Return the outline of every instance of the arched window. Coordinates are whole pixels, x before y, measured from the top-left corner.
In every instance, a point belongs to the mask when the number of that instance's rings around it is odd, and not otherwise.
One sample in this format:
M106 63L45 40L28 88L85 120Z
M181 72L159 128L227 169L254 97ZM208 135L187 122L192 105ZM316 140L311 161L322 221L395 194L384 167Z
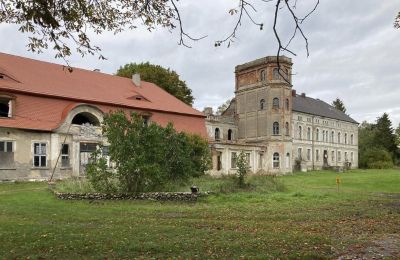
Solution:
M340 132L338 133L337 142L340 143L341 143L341 133Z
M316 141L319 141L319 132L320 132L318 128L316 131Z
M215 140L220 140L220 130L221 129L217 128L215 130Z
M86 112L84 112L76 114L72 120L72 124L79 125L84 125L88 124L94 126L100 126L100 123L97 117L90 113Z
M302 137L302 126L299 126L298 129L298 137L301 141Z
M233 138L233 133L231 129L229 129L228 132L228 140L232 140Z
M289 136L290 135L290 131L289 124L287 121L285 124L286 134L286 136Z
M350 139L350 144L353 145L354 143L354 136L355 135L351 134Z
M323 130L322 135L323 139L322 137L322 141L325 141L325 130Z
M285 102L286 110L289 110L290 108L289 99L286 99Z
M279 123L278 122L274 122L273 125L273 135L279 135Z
M286 168L290 168L290 155L288 152L286 155Z
M311 140L311 129L312 128L308 127L307 132L307 140Z
M266 77L265 72L265 70L261 70L260 73L260 79L261 81L265 81Z
M331 134L331 142L334 143L334 131L332 131Z
M280 166L280 158L279 153L274 153L273 156L273 168L279 168Z
M264 110L265 108L265 101L266 100L262 99L260 101L260 110Z
M273 107L272 105L273 109L279 109L279 105L280 107L279 103L279 99L278 98L274 98L273 101Z
M274 68L273 71L273 79L275 80L279 80L280 79L279 70L278 68Z
M345 133L344 138L344 143L347 144L347 133Z

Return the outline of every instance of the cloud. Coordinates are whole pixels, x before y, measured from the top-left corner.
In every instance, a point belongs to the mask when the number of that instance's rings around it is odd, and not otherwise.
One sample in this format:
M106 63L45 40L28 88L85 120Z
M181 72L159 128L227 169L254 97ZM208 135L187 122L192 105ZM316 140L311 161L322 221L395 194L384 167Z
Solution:
M308 96L319 98L329 103L337 97L343 100L349 113L358 121L373 121L384 112L388 112L395 125L400 124L400 88L398 84L400 80L400 47L400 30L393 29L393 22L400 5L394 1L377 2L372 0L361 0L343 1L322 1L315 12L304 24L304 30L309 40L310 56L306 57L305 42L299 36L292 44L291 49L298 54L293 58L295 75L293 79L294 88L299 92L306 92ZM97 68L104 72L115 73L120 66L130 62L148 61L176 70L192 89L195 97L195 107L201 109L205 106L216 107L234 95L234 69L236 65L264 56L276 54L277 44L272 31L274 4L253 0L257 12L253 14L255 21L265 23L262 32L245 17L233 45L229 48L223 47L214 48L214 42L229 35L236 21L236 16L228 15L228 10L236 5L236 1L212 0L201 1L179 1L181 13L186 31L196 37L207 35L207 38L197 42L187 42L193 48L186 48L178 45L179 37L177 30L170 32L162 28L149 32L142 28L115 35L108 33L92 36L93 43L102 47L103 53L108 59L103 61L91 56L82 57L75 55L71 57L70 62L74 66L92 69ZM0 29L0 51L55 62L62 63L62 60L54 60L54 52L48 51L40 55L27 52L27 36L19 33L16 26L1 24ZM277 26L284 42L290 38L294 26L287 12L282 12ZM311 8L315 1L299 1L297 11L304 14Z

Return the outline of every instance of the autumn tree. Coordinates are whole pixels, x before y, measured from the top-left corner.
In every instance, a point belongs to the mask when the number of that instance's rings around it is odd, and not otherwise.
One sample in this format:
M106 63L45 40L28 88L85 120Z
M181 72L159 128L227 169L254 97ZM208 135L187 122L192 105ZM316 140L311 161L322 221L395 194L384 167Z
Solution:
M159 65L150 64L149 61L145 63L130 63L123 66L119 68L116 74L119 76L131 78L133 74L138 73L140 74L142 80L154 83L179 99L189 105L193 104L194 97L192 95L192 90L188 88L185 81L181 80L179 76L175 71L168 68L166 69Z
M335 98L337 99L332 102L332 106L336 108L338 110L344 112L342 113L346 113L346 109L344 105L343 101L338 98Z
M101 47L92 45L90 33L100 34L107 30L116 33L142 26L151 31L158 27L162 27L171 30L177 29L179 33L179 44L190 48L190 42L197 41L206 37L205 32L197 32L200 36L196 37L186 31L186 25L182 19L181 12L178 0L144 0L140 1L122 0L101 0L97 1L75 0L38 0L34 1L14 0L0 0L0 23L15 24L19 26L19 31L23 33L29 33L28 49L36 53L52 47L56 52L56 57L62 58L68 63L67 58L74 50L83 56L87 54L96 54L102 59L106 58L101 54ZM272 10L274 14L271 18L272 29L278 45L277 57L283 52L296 54L290 49L290 45L295 37L300 36L305 42L308 56L308 40L303 29L303 23L317 8L320 0L316 0L308 12L300 14L297 7L298 0L237 0L236 5L226 11L236 20L233 29L226 36L214 41L215 46L225 45L229 47L234 41L238 35L238 30L245 18L262 30L264 26L263 22L257 21L255 3L261 4ZM278 34L278 15L284 11L285 19L293 23L293 35L285 41Z

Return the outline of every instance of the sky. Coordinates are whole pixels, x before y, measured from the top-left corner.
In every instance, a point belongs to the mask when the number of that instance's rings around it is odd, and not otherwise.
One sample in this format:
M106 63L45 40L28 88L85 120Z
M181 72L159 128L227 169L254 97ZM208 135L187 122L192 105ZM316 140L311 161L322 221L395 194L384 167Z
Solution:
M301 25L309 42L309 57L307 54L304 40L298 36L291 44L291 50L295 52L296 56L286 53L282 53L293 60L293 88L299 93L331 103L337 97L343 100L349 115L359 122L366 121L373 122L386 111L396 127L400 122L400 30L393 27L394 20L400 9L400 0L321 0L315 12ZM208 36L202 40L196 42L186 41L190 48L178 45L179 37L178 32L159 28L151 32L142 27L115 35L110 32L92 36L92 43L101 47L106 60L99 60L96 55L83 57L75 53L69 59L71 66L89 69L99 69L105 73L114 74L120 66L132 62L149 62L171 68L176 71L192 90L195 98L194 107L200 110L207 106L216 107L234 96L234 66L262 57L276 55L278 45L272 31L274 2L266 3L260 0L248 0L253 3L257 12L251 12L253 19L257 22L265 24L262 31L245 17L237 32L235 42L229 46L214 47L214 41L223 39L232 32L237 16L232 16L227 12L232 8L237 7L238 1L226 0L181 0L179 6L185 31L195 37ZM63 60L53 58L56 53L50 50L40 54L32 53L27 50L28 35L20 33L16 25L0 24L0 52L3 52L63 64ZM294 29L294 24L287 11L281 9L278 19L278 31L283 41L287 42ZM316 0L299 0L296 10L300 17L313 8Z

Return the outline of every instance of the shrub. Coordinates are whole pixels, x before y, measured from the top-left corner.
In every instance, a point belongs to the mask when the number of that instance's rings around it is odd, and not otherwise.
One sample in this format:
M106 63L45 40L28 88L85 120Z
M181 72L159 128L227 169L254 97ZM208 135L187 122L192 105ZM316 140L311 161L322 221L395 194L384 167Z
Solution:
M101 150L100 149L91 154L91 162L87 165L86 170L87 177L90 182L95 190L99 192L103 192L110 193L117 191L117 186L116 178L115 174L107 169L107 162L105 158L99 156Z
M391 154L386 150L382 148L369 148L369 149L362 151L360 151L360 165L361 167L372 168L376 168L380 169L387 168L391 168L393 167L393 163Z

